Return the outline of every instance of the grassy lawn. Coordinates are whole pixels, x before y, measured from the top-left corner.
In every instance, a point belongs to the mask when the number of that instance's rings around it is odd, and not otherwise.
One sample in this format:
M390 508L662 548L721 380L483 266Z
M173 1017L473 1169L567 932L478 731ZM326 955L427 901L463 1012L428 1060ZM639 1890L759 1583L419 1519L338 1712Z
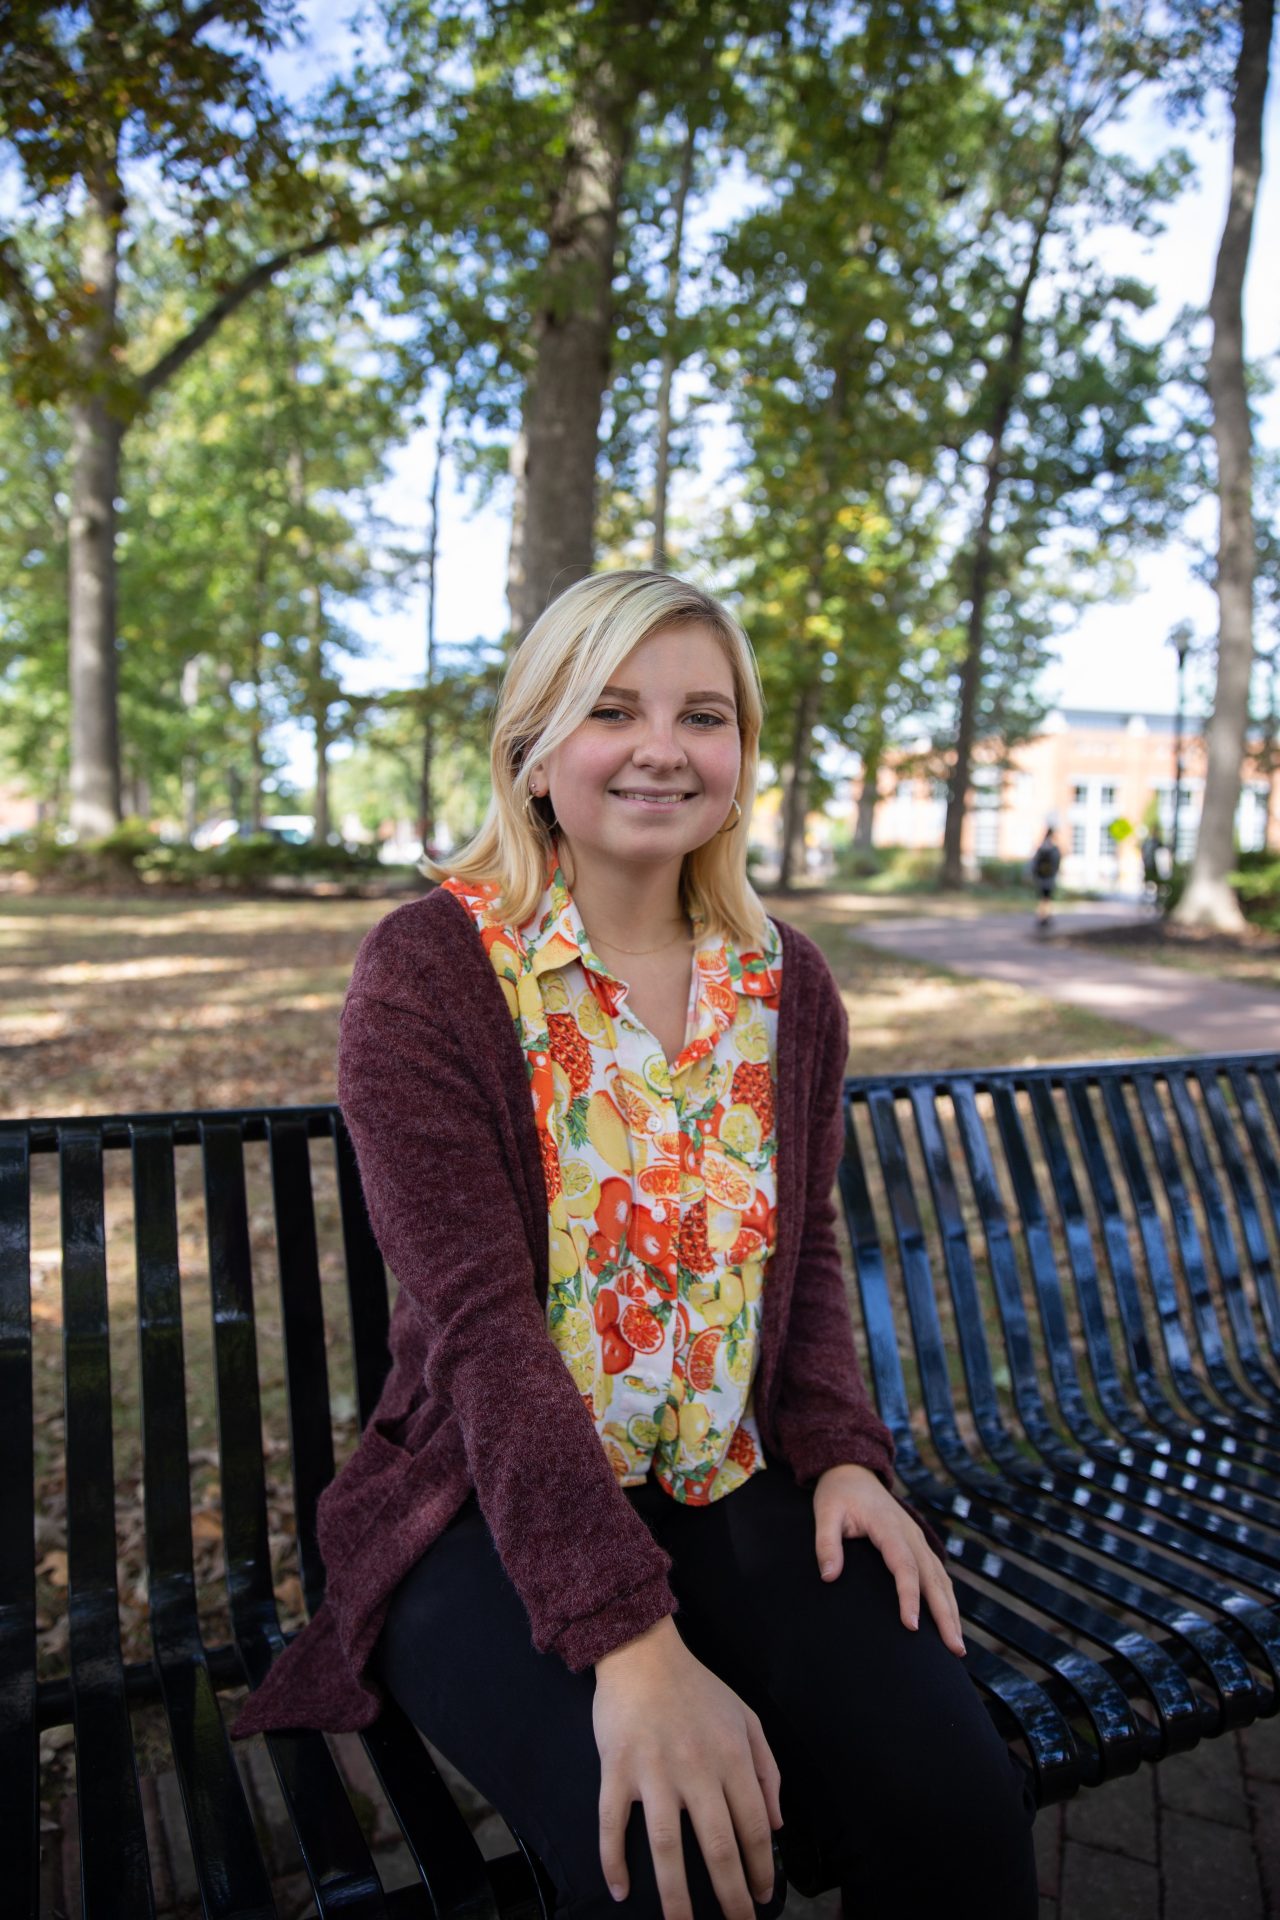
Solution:
M74 899L0 894L0 1048L5 1064L1 1110L6 1117L325 1101L333 1098L337 1019L356 948L388 903L345 899ZM843 988L851 1022L851 1071L964 1066L1160 1053L1168 1043L999 984L955 976L878 952L858 941L858 925L889 910L962 915L985 909L985 900L901 901L813 890L766 903L817 939ZM64 1444L57 1170L51 1155L39 1155L33 1174L33 1306L38 1438L38 1596L42 1671L64 1671L67 1647ZM150 1654L143 1545L133 1222L127 1155L114 1153L106 1219L121 1620L126 1659L145 1660ZM216 1423L211 1391L211 1316L200 1169L193 1151L179 1154L178 1194L196 1566L204 1632L210 1644L226 1639ZM288 1429L269 1176L264 1149L247 1153L272 1558L285 1626L303 1618L293 1555ZM356 1438L354 1403L342 1329L345 1313L340 1227L334 1186L317 1154L315 1176L323 1298L340 1459ZM51 1802L71 1784L66 1729L45 1736L46 1790ZM162 1772L169 1763L159 1710L140 1718L146 1768Z
M0 1048L6 1065L0 1112L14 1116L290 1103L332 1099L337 1018L359 941L387 908L382 900L95 900L0 894ZM771 909L817 939L846 993L852 1034L851 1070L865 1072L929 1065L944 1067L1096 1057L1159 1050L1150 1036L997 984L958 977L875 952L856 940L859 922L905 905L865 895L814 891L766 899ZM965 918L986 905L968 898L912 902L907 909Z
M1280 937L1257 932L1240 941L1175 934L1139 939L1108 939L1101 941L1085 936L1070 944L1079 944L1121 962L1136 964L1156 964L1217 979L1280 991Z

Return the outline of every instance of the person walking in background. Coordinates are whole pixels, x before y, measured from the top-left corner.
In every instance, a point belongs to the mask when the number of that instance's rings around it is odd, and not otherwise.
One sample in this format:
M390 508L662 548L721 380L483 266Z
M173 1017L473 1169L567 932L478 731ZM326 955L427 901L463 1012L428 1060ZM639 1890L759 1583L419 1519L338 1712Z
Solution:
M1037 895L1036 908L1036 927L1043 932L1050 925L1056 883L1061 861L1061 857L1053 826L1048 826L1040 843L1032 857L1030 869Z
M763 706L748 636L720 601L671 575L629 569L581 579L545 609L511 657L493 717L488 817L428 895L387 915L363 941L342 1016L338 1086L376 1236L400 1287L391 1326L392 1372L357 1449L319 1502L327 1600L249 1700L235 1729L368 1727L386 1691L546 1863L565 1920L747 1920L776 1894L771 1835L795 1815L832 1846L849 1915L969 1913L1036 1920L1031 1776L1004 1743L966 1671L959 1611L938 1541L892 1491L893 1440L869 1399L856 1355L831 1196L843 1141L849 1017L822 950L800 930L767 914L746 873Z

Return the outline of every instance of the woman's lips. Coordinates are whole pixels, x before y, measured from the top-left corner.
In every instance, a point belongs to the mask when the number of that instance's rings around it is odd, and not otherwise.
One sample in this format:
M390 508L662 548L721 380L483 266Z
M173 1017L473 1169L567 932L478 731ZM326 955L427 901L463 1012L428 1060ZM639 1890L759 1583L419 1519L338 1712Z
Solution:
M660 796L656 795L646 795L625 790L610 790L612 795L629 804L655 811L660 810L674 811L689 798L694 796L682 794Z

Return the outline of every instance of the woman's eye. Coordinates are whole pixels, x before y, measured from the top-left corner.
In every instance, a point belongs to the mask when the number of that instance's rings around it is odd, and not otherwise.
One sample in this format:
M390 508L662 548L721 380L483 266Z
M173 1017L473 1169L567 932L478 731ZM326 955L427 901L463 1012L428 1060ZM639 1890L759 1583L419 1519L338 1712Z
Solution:
M714 727L728 724L723 715L708 710L700 710L686 717L701 721L710 721ZM599 707L592 710L590 717L595 718L627 717L624 710L614 707Z

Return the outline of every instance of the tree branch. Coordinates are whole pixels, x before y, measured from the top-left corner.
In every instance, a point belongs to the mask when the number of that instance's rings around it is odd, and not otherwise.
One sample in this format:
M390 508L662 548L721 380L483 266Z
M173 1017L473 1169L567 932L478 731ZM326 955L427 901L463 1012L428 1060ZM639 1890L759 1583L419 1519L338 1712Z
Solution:
M47 351L52 345L50 334L43 320L26 270L9 237L0 234L0 295L4 296L14 313L19 324L30 337L33 346Z
M137 378L135 389L141 399L146 400L167 383L245 301L287 267L323 252L351 236L350 231L333 226L311 241L301 243L257 264L222 294L194 326Z

